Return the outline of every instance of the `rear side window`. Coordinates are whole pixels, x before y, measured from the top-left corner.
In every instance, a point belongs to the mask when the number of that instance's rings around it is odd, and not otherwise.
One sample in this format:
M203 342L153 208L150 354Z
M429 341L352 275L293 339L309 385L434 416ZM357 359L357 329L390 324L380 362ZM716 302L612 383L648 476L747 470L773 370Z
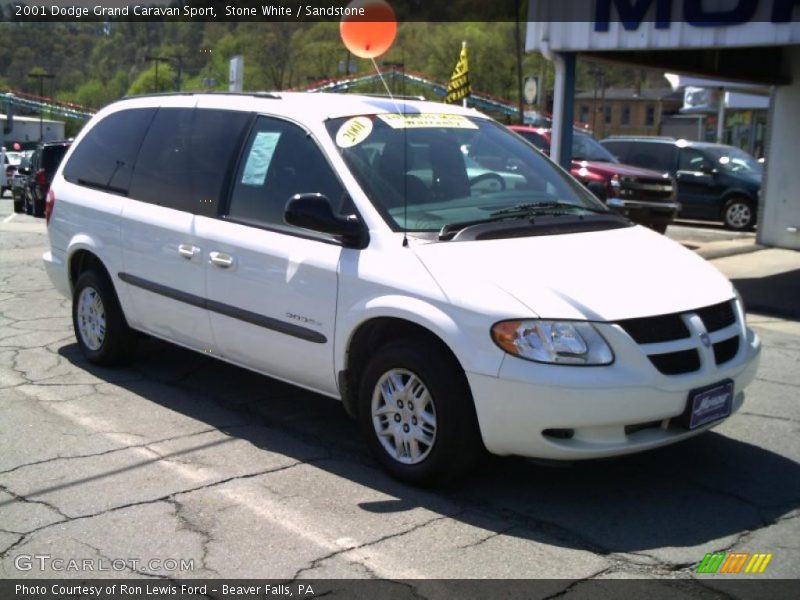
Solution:
M156 111L155 109L131 109L111 114L93 127L76 147L65 167L63 174L68 181L117 193L127 194L132 173L141 142Z
M241 142L244 130L250 118L249 113L219 110L182 108L160 108L156 114L149 131L142 144L130 187L130 198L206 216L217 216L217 208L230 180L229 171Z

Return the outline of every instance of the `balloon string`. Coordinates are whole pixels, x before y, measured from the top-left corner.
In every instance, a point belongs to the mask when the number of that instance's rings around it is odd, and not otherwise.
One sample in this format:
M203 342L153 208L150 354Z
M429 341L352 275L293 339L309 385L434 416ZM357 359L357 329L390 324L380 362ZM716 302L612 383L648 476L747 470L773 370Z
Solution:
M384 78L382 73L379 69L374 59L374 57L370 57L372 63L380 79L390 98L394 104L398 114L402 114L399 106L396 102Z
M402 244L404 248L408 246L408 200L407 177L403 177L404 220L403 240ZM373 57L370 58L377 73L396 109L398 115L402 113L399 106L395 100L386 82ZM404 140L403 141L403 173L407 173L407 150L406 129L404 126L403 131Z

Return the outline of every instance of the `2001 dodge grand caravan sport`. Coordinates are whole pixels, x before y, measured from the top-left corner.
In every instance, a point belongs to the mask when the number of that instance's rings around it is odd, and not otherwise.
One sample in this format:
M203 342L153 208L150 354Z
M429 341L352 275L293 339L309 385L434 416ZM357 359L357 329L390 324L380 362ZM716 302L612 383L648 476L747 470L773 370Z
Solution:
M247 95L171 95L126 99L103 109L81 132L54 179L46 208L51 248L42 258L55 287L73 300L73 320L79 346L90 362L108 366L127 358L140 331L336 398L358 419L377 459L395 476L416 483L438 482L463 472L485 448L494 454L560 459L584 459L636 452L679 441L711 428L740 407L757 366L761 342L746 326L742 304L732 286L719 272L689 250L604 208L583 186L518 137L476 111L427 102L361 96L283 93Z

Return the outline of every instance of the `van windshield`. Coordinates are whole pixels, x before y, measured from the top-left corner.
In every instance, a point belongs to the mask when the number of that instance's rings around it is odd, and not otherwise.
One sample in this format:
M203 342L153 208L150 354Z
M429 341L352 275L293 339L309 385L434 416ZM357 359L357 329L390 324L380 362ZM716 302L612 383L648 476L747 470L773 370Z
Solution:
M362 188L393 229L400 231L438 231L448 225L486 219L504 210L520 206L557 206L559 210L579 215L606 211L605 207L580 185L531 146L490 119L459 115L433 114L380 114L331 119L325 124L339 151Z

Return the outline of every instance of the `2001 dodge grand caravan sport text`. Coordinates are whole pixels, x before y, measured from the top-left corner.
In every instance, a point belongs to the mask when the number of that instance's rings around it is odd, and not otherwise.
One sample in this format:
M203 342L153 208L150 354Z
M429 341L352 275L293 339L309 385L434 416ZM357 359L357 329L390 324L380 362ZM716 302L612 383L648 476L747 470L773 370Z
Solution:
M428 102L346 95L282 93L247 95L169 95L126 99L103 109L81 132L54 179L46 208L51 248L43 259L54 286L73 300L73 319L79 346L90 362L109 366L130 356L137 330L342 400L348 413L358 418L375 456L394 476L417 483L438 482L463 472L485 448L495 454L571 460L631 453L675 442L711 428L740 407L757 366L761 342L746 326L742 304L730 283L717 270L683 247L606 209L586 189L524 141L476 111Z

